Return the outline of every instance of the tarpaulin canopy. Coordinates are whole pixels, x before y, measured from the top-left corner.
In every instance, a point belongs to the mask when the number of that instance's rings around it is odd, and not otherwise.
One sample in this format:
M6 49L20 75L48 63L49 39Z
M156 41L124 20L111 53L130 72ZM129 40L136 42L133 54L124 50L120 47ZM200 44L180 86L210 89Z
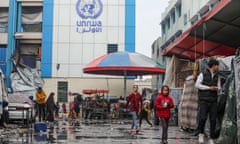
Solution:
M216 2L215 6L210 9L208 5L204 6L199 13L203 13L202 17L198 20L191 22L193 23L192 27L187 30L183 33L176 39L168 45L164 45L162 53L164 55L176 55L177 57L184 58L192 60L197 59L204 57L216 56L228 56L234 54L236 50L236 48L240 46L240 8L239 10L240 4L240 0L222 0Z

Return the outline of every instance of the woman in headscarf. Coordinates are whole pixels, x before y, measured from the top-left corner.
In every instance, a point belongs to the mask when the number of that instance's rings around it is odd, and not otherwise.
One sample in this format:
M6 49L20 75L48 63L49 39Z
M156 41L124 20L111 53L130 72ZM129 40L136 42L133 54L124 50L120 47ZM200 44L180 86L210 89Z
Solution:
M54 118L54 110L56 107L56 105L54 101L54 97L55 93L51 92L49 96L48 97L46 104L47 108L47 122L48 120L51 128L53 126Z

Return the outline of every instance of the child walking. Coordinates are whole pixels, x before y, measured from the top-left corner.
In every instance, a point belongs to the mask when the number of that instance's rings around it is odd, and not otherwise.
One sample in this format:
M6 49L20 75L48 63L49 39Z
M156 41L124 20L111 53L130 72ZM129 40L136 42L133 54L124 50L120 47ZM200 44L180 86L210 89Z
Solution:
M157 115L160 120L160 121L162 125L162 142L163 144L167 144L168 134L168 126L170 115L170 109L174 107L174 103L171 97L172 96L169 96L170 89L169 88L167 85L163 85L161 89L161 92L157 98L154 105L157 111Z
M126 107L127 109L129 102L130 104L130 111L132 115L132 119L131 134L134 134L138 132L139 131L137 121L137 114L141 112L140 111L142 107L142 98L141 94L138 91L138 85L133 85L133 90L130 94L126 104L125 105L124 110L126 113Z

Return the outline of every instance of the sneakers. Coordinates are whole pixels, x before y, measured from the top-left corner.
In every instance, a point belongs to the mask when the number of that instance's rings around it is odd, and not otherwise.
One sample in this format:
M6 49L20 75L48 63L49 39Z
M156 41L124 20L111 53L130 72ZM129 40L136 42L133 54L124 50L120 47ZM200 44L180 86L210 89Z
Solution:
M215 144L213 139L209 139L209 144Z
M201 144L205 143L204 142L204 134L200 133L199 135L198 142Z
M130 132L132 136L133 135L136 134L136 130L134 129L133 128Z

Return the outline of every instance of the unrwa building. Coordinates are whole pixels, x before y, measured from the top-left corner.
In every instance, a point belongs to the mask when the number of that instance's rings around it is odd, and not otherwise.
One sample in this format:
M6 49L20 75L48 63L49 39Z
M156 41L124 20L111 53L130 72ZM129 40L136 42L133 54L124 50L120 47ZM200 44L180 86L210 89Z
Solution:
M10 76L16 66L12 60L12 56L17 53L17 62L32 69L36 69L44 80L44 89L47 93L54 92L61 97L60 99L65 101L71 92L77 92L81 93L83 89L106 89L110 91L109 95L114 95L118 96L123 95L123 77L119 77L84 74L82 70L87 63L104 54L119 51L124 51L135 52L135 0L53 0L13 0L9 1L0 1L0 38L1 67L6 75L8 88L11 86ZM133 84L133 80L130 80L126 83L129 85ZM127 91L130 91L131 87L130 85Z

